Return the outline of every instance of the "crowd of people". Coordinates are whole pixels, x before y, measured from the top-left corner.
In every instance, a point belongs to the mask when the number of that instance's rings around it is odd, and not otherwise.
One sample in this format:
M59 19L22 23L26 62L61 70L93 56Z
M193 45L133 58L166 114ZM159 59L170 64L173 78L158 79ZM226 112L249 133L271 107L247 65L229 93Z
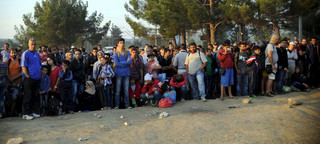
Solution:
M176 100L182 102L189 100L200 100L205 102L209 99L218 99L223 101L225 96L231 99L235 99L239 96L247 96L255 100L257 95L271 97L293 91L308 91L319 86L319 78L317 74L320 70L319 43L315 37L308 41L305 37L299 42L296 37L291 41L285 38L280 41L277 35L273 35L269 42L252 43L248 41L236 42L232 45L228 39L221 44L217 42L204 46L193 43L189 45L182 44L175 48L170 42L168 47L163 46L159 48L147 44L143 47L129 46L128 50L125 49L125 40L121 38L111 52L105 52L100 45L87 52L83 49L72 46L70 50L64 48L50 47L42 44L38 50L36 39L31 38L28 42L28 49L23 52L21 44L16 48L11 48L8 43L4 43L4 49L1 53L0 72L0 117L21 115L23 119L30 120L46 115L61 115L78 111L106 110L123 108L128 109L147 105L158 106L161 99L169 97L175 104Z

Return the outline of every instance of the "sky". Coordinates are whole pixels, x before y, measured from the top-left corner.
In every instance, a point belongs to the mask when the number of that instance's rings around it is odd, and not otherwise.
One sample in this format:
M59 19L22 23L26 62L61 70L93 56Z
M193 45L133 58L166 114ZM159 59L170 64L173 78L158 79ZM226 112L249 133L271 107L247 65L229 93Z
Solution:
M15 34L14 26L24 25L22 18L23 14L30 13L34 14L34 7L37 2L41 2L41 0L0 0L0 6L1 4L0 13L0 38L8 38L13 39ZM130 0L88 0L88 14L91 15L95 11L104 15L104 20L102 23L102 25L111 19L111 23L118 26L123 32L123 38L133 38L133 31L130 26L126 23L125 19L125 15L129 15L131 17L129 13L125 10L124 5L126 3ZM84 3L87 0L83 0ZM109 31L108 35L111 33Z

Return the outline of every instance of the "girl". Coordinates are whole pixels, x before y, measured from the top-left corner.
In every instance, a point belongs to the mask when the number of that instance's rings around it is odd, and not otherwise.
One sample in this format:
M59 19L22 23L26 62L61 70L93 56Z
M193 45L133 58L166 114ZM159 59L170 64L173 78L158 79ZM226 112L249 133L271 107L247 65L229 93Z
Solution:
M106 57L104 56L100 58L101 64L101 70L98 77L98 82L102 82L102 83L104 87L105 93L105 97L100 98L102 106L102 109L107 110L111 109L113 105L112 104L113 100L110 91L110 87L112 83L112 78L115 75L113 71L109 61L110 61L109 57Z

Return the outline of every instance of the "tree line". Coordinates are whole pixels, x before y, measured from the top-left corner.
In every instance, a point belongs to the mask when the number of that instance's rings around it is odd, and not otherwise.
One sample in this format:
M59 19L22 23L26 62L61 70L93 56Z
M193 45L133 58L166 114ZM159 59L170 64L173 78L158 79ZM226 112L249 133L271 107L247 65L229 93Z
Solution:
M256 37L257 40L268 39L273 32L280 37L280 28L295 34L298 29L298 17L303 16L303 32L304 36L315 36L319 35L320 29L319 18L320 20L320 1L314 0L131 0L123 6L129 12L131 16L127 15L126 20L133 30L136 36L152 39L154 36L154 29L143 25L140 20L146 21L156 27L162 37L171 38L176 43L174 36L180 35L182 38L182 43L186 43L186 33L194 33L200 30L204 30L203 35L208 37L208 41L212 43L216 41L220 41L227 38L232 39L238 38L237 40L247 39L250 35Z

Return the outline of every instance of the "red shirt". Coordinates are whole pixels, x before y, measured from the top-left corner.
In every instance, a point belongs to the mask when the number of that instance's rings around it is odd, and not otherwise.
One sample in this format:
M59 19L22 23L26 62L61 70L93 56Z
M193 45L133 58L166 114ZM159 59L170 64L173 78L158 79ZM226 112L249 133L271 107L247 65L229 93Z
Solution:
M54 89L54 87L56 84L58 77L59 79L59 73L60 69L57 65L56 68L52 70L51 69L50 78L50 85L51 89ZM59 85L56 86L59 88L56 89L56 93L59 93L60 92Z
M234 55L231 53L224 54L225 52L225 50L223 49L219 51L219 55L218 56L221 67L221 68L225 68L229 69L233 68L234 64Z
M140 86L139 82L135 82L135 87L136 85L135 90L134 92L131 88L130 86L129 89L129 98L132 99L133 98L140 99L141 90L141 86Z

